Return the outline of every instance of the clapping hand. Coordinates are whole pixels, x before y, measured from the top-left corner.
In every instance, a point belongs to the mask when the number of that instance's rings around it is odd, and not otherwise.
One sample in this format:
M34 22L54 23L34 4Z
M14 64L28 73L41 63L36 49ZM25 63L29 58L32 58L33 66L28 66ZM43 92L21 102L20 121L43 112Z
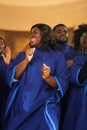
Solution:
M30 62L33 57L34 51L35 53L35 48L30 48L26 50L25 57L28 62Z
M11 60L11 52L10 47L7 46L5 49L5 51L2 55L4 61L6 65L9 65Z
M45 79L49 77L51 69L50 71L50 67L45 64L43 64L41 69L42 73L42 78Z

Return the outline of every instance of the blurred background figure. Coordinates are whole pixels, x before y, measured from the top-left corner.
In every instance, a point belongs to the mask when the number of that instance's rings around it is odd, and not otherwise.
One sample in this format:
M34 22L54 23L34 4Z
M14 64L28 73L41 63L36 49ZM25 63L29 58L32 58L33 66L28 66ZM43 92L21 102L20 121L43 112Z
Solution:
M80 43L81 43L80 39L83 34L83 33L87 32L87 24L80 24L76 30L74 32L73 40L75 52L77 55L81 53L82 52L82 48Z
M76 51L78 54L80 50L80 55L76 56L74 60L74 63L70 70L70 83L71 83L69 96L67 109L63 125L63 129L61 130L87 130L87 25L83 25L83 24L77 27L79 28L76 30L75 31L74 39L76 50Z
M5 79L5 75L6 71L7 68L10 63L11 59L11 51L9 47L7 46L6 45L6 44L3 38L1 36L0 39L0 124L2 119L2 118L5 107L6 102L9 91L9 88Z

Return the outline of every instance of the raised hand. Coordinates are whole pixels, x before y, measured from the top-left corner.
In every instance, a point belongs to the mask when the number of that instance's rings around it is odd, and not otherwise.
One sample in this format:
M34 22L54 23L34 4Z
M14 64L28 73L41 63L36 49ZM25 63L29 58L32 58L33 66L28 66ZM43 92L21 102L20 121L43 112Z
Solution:
M6 65L9 65L11 60L11 52L10 47L7 46L5 50L4 54L2 54L3 59Z
M34 51L35 53L35 48L30 48L28 49L27 49L25 54L25 58L29 63L33 57Z
M18 64L16 68L15 79L19 79L22 75L26 68L28 64L31 60L33 57L34 51L35 53L35 48L29 48L31 49L27 49L25 53L25 59Z

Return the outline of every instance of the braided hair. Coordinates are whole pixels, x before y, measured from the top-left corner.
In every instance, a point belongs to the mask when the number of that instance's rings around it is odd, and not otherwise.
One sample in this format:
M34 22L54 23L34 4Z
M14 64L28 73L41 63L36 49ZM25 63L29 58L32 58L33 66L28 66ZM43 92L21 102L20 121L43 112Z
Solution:
M87 33L87 24L82 24L77 27L79 28L74 31L74 35L73 40L75 52L76 50L78 52L81 48L80 44L80 40L82 36L86 31Z

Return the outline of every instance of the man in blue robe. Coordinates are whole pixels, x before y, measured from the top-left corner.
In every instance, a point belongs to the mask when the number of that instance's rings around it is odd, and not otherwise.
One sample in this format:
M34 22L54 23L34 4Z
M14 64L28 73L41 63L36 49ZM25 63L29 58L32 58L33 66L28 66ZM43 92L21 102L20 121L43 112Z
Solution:
M68 42L68 27L67 29L66 25L62 24L58 24L54 26L53 29L54 37L58 46L59 50L63 53L64 56L66 61L69 68L70 69L73 63L73 60L76 55L74 48L75 47L70 46ZM62 125L65 115L67 107L67 103L69 92L69 88L68 90L65 94L63 98L61 104L62 102L61 106L62 104L61 108L62 106L62 110L61 113L62 111L61 116L60 127L62 127Z
M76 56L75 51L73 47L69 45L68 40L68 27L67 29L66 25L62 24L58 24L54 26L53 29L54 37L58 45L59 50L63 53L66 60L69 68L72 66L74 57Z
M9 130L57 130L59 129L60 111L60 100L63 96L67 89L68 79L69 78L68 67L65 61L64 57L61 52L58 51L57 46L54 39L52 30L49 25L43 24L36 24L32 26L31 31L30 37L30 41L29 46L31 47L24 52L19 53L18 55L11 65L9 66L7 74L7 79L8 83L11 88L11 91L8 98L7 107L3 121L4 121L4 129Z

